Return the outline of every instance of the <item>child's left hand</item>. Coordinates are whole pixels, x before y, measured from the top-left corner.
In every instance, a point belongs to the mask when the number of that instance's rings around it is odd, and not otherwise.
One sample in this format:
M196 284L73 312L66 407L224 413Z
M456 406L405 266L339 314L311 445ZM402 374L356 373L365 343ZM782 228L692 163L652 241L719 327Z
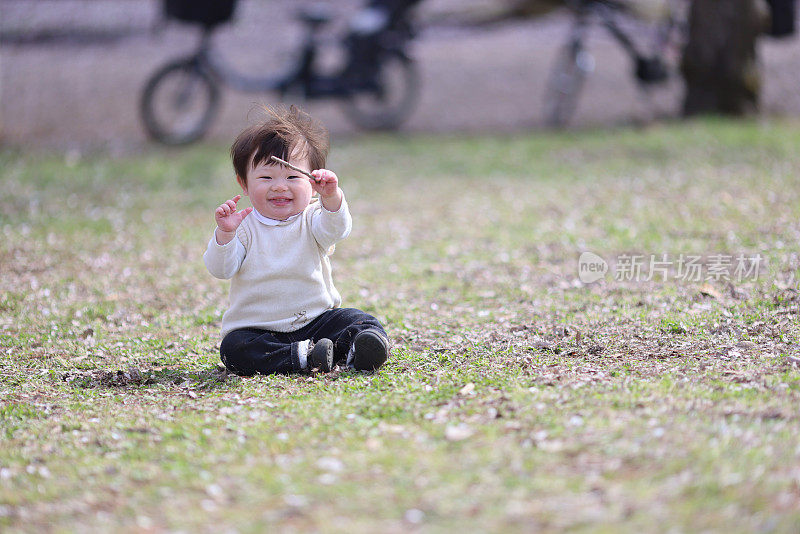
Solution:
M314 191L316 191L322 198L336 194L338 187L338 177L334 172L327 169L319 169L310 172L319 181L315 182L312 179L310 182Z
M334 172L327 169L319 169L310 172L319 182L310 181L313 190L317 192L320 196L323 206L330 211L337 211L341 205L341 192L338 186L338 177Z

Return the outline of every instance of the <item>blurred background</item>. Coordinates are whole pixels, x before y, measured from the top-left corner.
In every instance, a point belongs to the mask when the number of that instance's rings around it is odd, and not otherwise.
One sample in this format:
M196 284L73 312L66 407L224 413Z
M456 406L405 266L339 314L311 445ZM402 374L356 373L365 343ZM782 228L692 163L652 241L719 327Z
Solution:
M198 43L198 28L163 18L162 0L0 0L0 143L6 146L127 151L149 143L139 117L138 103L146 78L169 59L192 52ZM503 132L533 130L545 127L543 99L547 77L559 48L566 42L572 17L558 1L526 12L511 0L422 0L415 10L416 35L409 49L421 72L421 102L399 130L410 133ZM638 123L680 117L684 86L679 74L641 98L629 59L607 32L596 26L588 35L594 68L586 81L570 128L580 128ZM293 60L303 36L303 27L295 18L297 8L318 3L299 0L239 0L232 21L220 27L213 44L229 65L242 72L273 74ZM800 45L796 34L783 38L759 37L756 43L761 82L758 114L800 116ZM225 89L222 95L222 109L206 138L228 142L241 128L257 104L276 104L280 100L274 93L247 94ZM358 0L327 2L335 17L322 31L331 39L321 55L324 63L334 64L341 59L338 39L352 16L365 3ZM334 136L358 133L333 101L293 101L326 123Z

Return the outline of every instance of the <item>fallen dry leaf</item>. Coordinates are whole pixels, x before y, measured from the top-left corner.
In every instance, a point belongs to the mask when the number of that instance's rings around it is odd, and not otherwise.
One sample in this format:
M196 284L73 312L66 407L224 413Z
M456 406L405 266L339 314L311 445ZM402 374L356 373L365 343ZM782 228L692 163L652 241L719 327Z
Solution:
M708 296L722 303L723 299L722 294L718 291L709 283L704 283L698 291L700 295Z

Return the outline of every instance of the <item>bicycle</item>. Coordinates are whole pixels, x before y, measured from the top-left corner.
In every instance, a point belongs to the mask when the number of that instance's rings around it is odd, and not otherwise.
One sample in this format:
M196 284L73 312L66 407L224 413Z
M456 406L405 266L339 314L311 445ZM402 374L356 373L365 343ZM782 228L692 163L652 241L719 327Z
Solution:
M678 62L669 58L671 54L676 56L685 36L685 18L686 2L682 0L669 0L663 3L664 12L659 14L654 26L655 34L649 51L644 51L642 45L634 40L630 30L626 31L623 25L641 18L634 4L628 1L610 0L568 0L567 4L572 10L572 22L567 41L559 50L549 75L545 91L545 125L552 128L562 128L566 126L574 114L586 77L595 69L595 60L587 49L586 41L589 28L598 21L632 59L634 75L640 89L645 90L666 82L672 75L670 65Z
M347 118L360 128L371 130L387 130L397 128L411 113L417 102L419 93L419 77L415 63L408 53L408 45L414 35L408 9L419 0L396 2L391 7L383 8L376 2L356 14L343 41L346 52L345 64L333 73L319 72L316 62L319 45L318 30L332 19L330 11L321 4L298 11L298 18L305 27L306 35L296 62L289 70L276 76L255 76L242 74L228 67L214 52L212 38L217 27L231 18L236 0L204 0L170 0L165 0L165 11L168 17L202 25L202 32L198 47L188 56L172 60L158 69L145 84L140 101L140 114L147 133L154 139L169 146L187 144L202 138L211 126L219 108L222 85L244 92L277 92L281 99L296 93L309 100L332 99L340 103Z

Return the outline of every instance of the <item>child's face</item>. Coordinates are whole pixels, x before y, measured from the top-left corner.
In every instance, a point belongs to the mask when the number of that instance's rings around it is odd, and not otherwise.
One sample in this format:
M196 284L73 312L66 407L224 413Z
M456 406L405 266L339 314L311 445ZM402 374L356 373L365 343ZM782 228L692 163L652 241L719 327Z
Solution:
M284 220L303 211L309 204L313 193L309 178L289 168L277 163L262 162L256 165L251 164L245 183L240 180L244 195L249 196L251 204L262 215L271 219ZM307 157L298 157L296 151L289 157L288 162L300 168L311 171Z

